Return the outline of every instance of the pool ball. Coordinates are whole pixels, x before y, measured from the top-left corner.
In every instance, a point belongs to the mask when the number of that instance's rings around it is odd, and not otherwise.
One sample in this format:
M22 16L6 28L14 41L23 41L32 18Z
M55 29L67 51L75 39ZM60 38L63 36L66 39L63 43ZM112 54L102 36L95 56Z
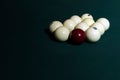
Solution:
M63 25L60 21L53 21L50 25L49 29L52 34L57 28L59 28L60 26L64 26Z
M76 29L80 29L84 31L86 31L89 27L90 26L86 23L84 22L82 22L78 24L77 25L75 28Z
M95 22L99 22L104 26L105 30L108 30L110 26L110 23L108 19L104 18L100 18Z
M95 21L94 20L90 18L87 18L82 21L83 22L87 23L90 27L94 22L95 24Z
M59 41L67 41L69 37L70 32L66 27L62 26L58 28L57 29L54 34L56 39Z
M78 15L74 15L70 18L74 23L75 21L76 25L82 21L82 20Z
M64 26L70 30L71 32L73 30L76 24L75 25L75 21L74 23L71 19L68 19L64 21Z
M79 44L85 41L86 39L86 35L84 31L80 29L74 29L70 34L70 41L75 44Z
M90 27L93 27L97 29L100 33L102 35L103 35L105 31L104 27L101 23L97 22L95 23Z
M85 18L89 18L93 19L93 16L90 14L88 13L86 13L81 16L82 20L87 19Z
M86 32L87 39L91 42L95 42L99 41L100 37L101 39L101 35L99 31L99 29L98 31L96 27L90 27Z

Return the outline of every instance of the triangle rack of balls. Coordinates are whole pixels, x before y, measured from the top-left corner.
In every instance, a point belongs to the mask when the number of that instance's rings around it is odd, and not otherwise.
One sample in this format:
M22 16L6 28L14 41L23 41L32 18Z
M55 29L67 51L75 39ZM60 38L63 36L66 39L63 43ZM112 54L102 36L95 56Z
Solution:
M99 41L101 37L105 32L106 31L109 29L110 25L110 23L108 19L106 18L99 18L99 19L95 21L93 18L93 16L88 13L86 13L81 16L81 17L77 15L73 15L70 19L65 20L63 23L59 21L53 21L50 25L49 29L50 31L54 36L57 40L62 42L70 40L71 41L74 43L75 43L79 44L85 42L83 41L88 40L90 42L95 42Z

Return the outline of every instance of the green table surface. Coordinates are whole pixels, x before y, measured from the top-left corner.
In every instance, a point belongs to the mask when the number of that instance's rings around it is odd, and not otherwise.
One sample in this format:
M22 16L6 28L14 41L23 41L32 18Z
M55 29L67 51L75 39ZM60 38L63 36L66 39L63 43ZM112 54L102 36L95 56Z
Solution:
M120 21L120 1L118 0L4 0L2 5L3 9L1 11L2 15L1 16L2 21L1 26L2 27L1 32L1 54L3 54L3 56L7 56L7 58L2 58L0 59L5 62L1 63L2 71L2 80L8 79L9 80L120 80L120 25L119 27ZM78 15L80 16L86 12L92 14L95 20L99 18L104 17L108 18L110 22L110 29L107 31L105 33L97 43L88 43L86 42L81 45L72 45L66 42L60 42L56 41L52 38L51 37L48 31L50 23L55 20L59 20L62 22L69 18L73 15ZM4 76L8 71L8 77Z

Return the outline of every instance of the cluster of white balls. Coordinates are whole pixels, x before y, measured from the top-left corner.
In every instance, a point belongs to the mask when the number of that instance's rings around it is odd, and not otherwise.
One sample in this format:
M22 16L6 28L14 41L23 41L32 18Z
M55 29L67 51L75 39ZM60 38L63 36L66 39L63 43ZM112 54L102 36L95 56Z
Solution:
M110 25L110 23L108 19L104 18L99 18L99 19L95 21L93 18L93 16L88 13L86 13L81 16L81 17L77 15L72 15L74 16L70 17L70 19L65 20L63 23L59 21L53 21L50 25L49 29L51 33L54 33L55 38L60 41L67 41L72 30L73 31L75 29L79 29L83 30L86 34L87 39L91 42L97 42L105 32L106 31L109 29Z

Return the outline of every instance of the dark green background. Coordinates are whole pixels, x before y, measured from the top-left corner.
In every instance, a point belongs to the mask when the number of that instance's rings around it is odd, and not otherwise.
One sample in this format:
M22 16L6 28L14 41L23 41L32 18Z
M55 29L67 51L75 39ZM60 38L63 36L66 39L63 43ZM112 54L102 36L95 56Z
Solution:
M0 61L1 59L1 71L2 75L1 76L1 80L120 80L120 25L119 27L120 22L119 17L120 19L120 1L118 0L62 0L4 0L2 5L1 14L1 36L0 43L1 41L1 53L0 51L1 56ZM49 28L49 24L54 20L59 20L63 22L63 21L67 19L73 15L81 15L86 12L91 13L96 21L99 17L104 17L108 18L111 24L110 28L102 37L99 42L91 44L86 42L81 45L76 46L74 45L69 44L65 42L61 43L53 40L48 33L47 30Z

